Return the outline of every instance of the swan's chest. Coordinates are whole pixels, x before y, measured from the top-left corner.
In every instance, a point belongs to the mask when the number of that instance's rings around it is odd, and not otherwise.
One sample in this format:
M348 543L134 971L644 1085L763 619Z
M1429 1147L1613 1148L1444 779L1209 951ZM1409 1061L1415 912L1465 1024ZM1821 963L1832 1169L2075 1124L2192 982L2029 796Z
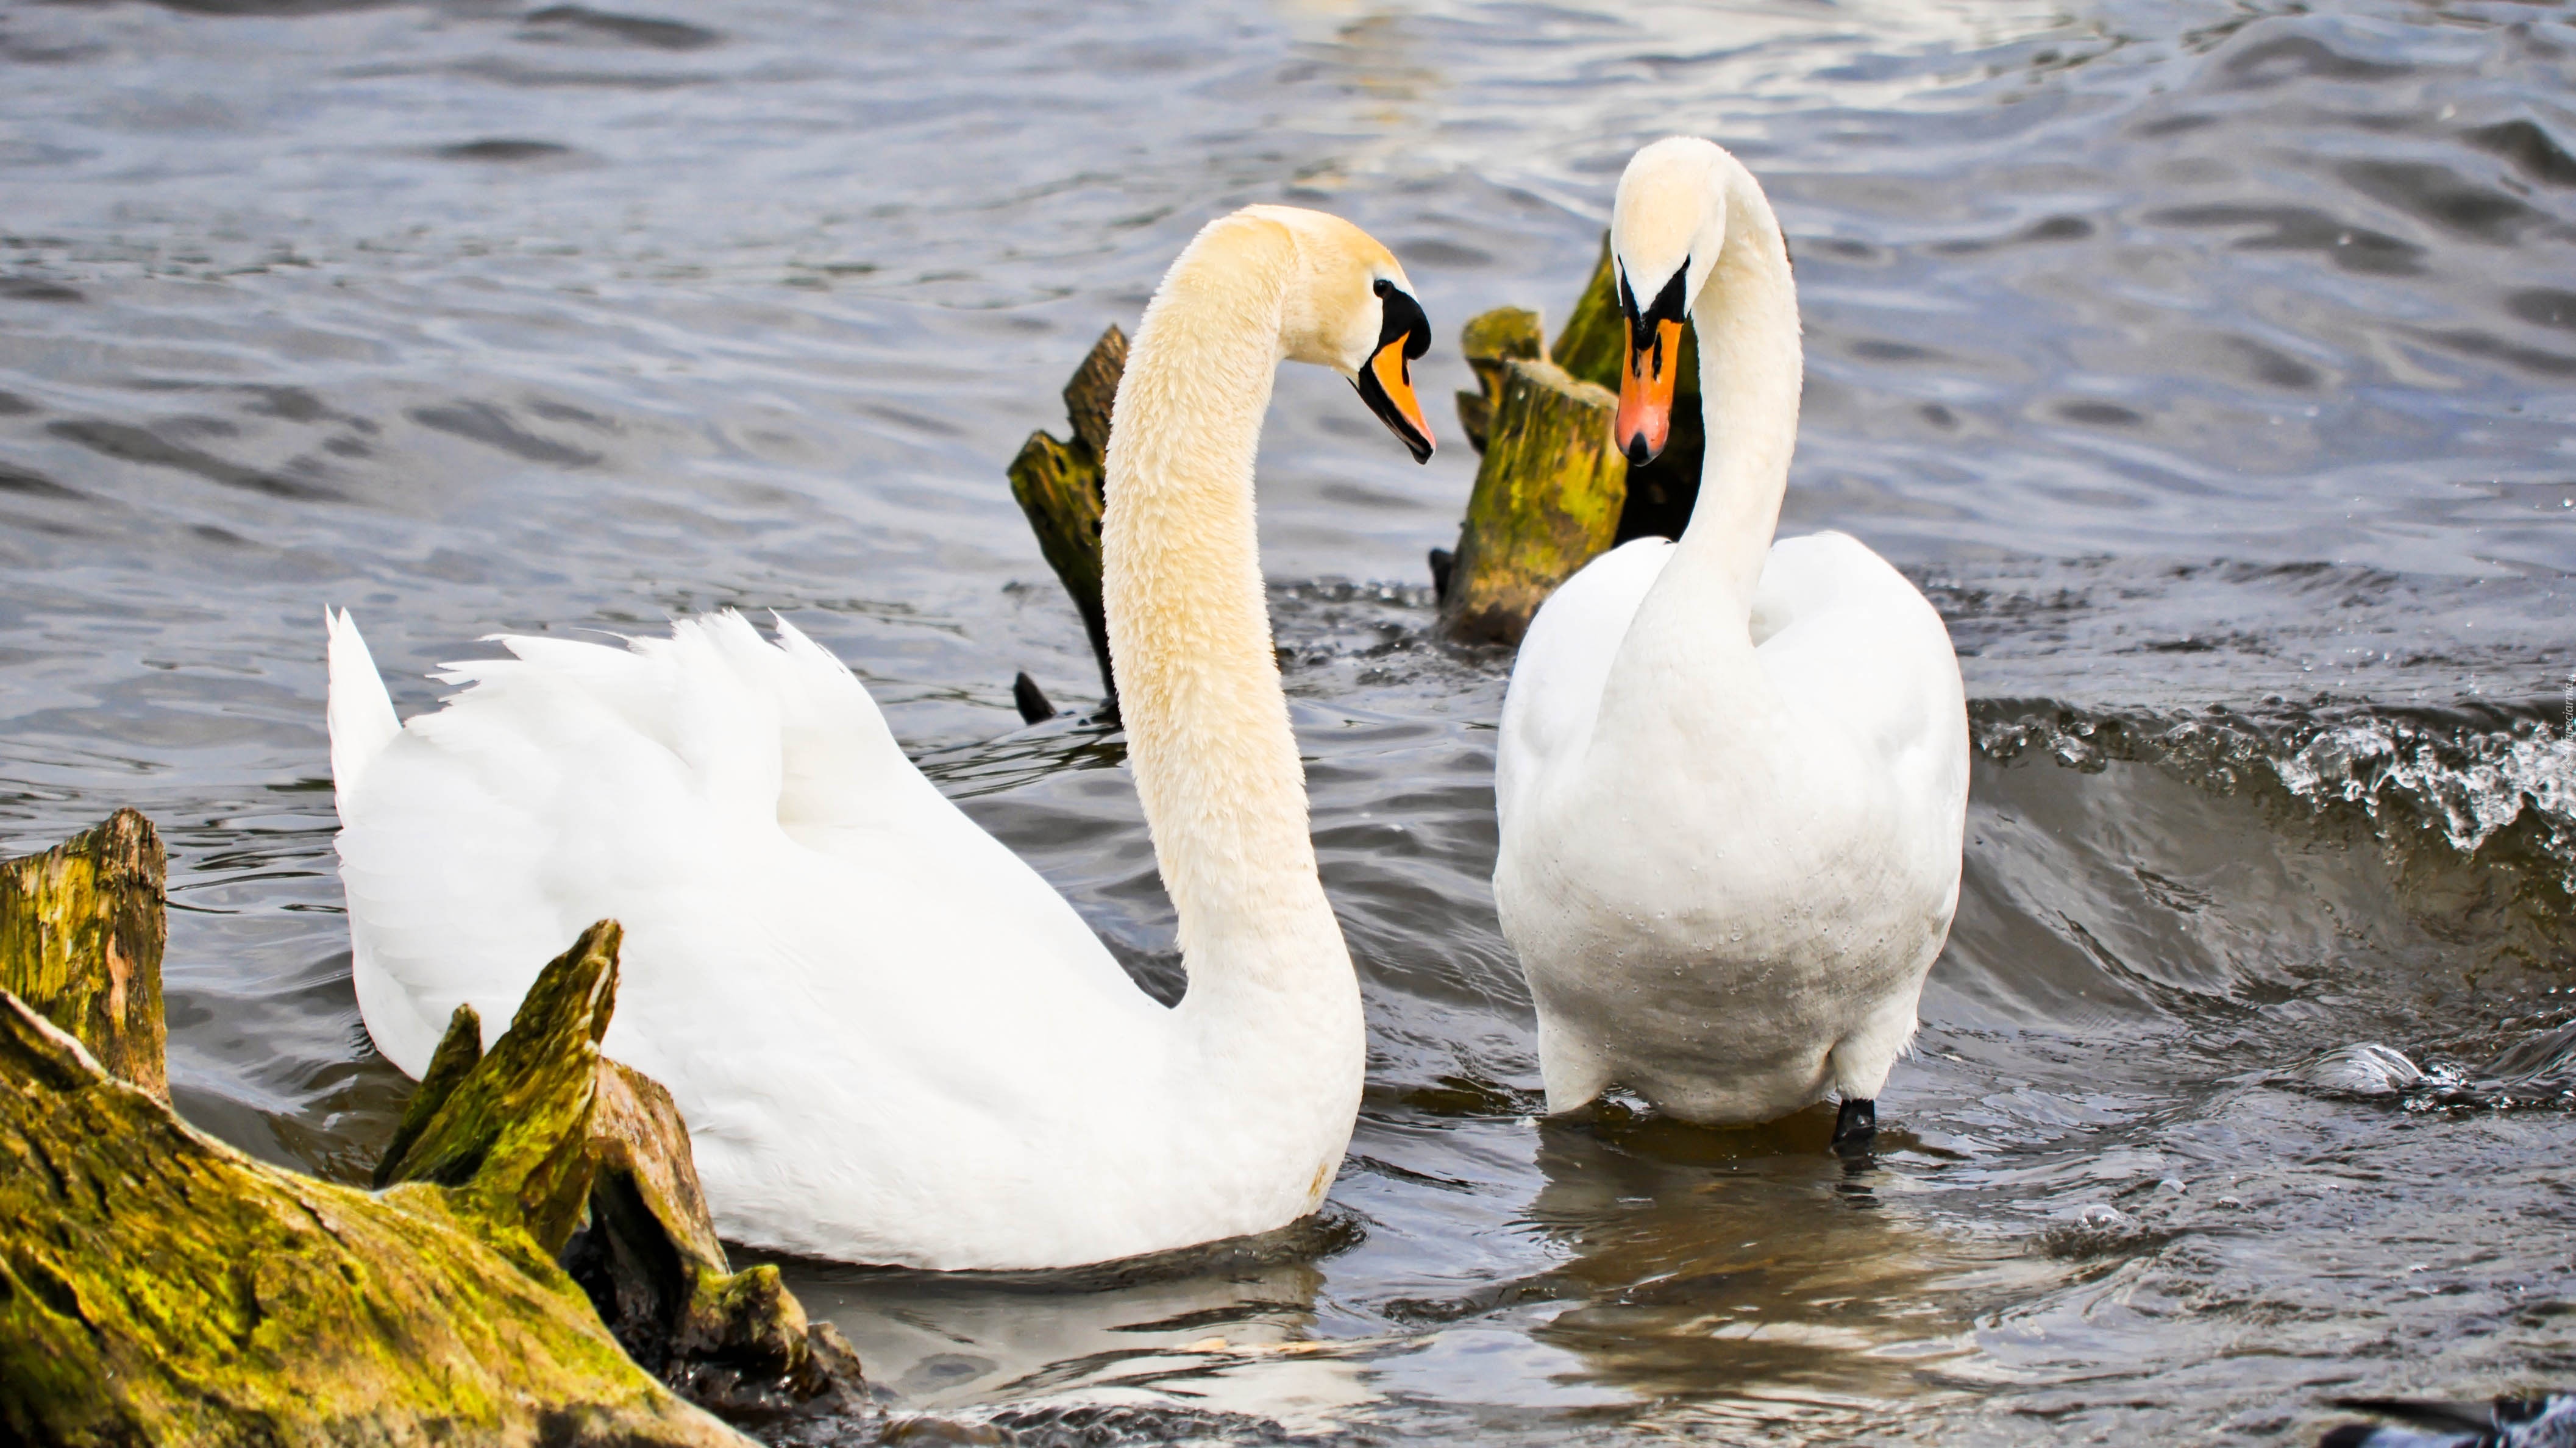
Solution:
M1955 841L1945 853L1933 832L1863 780L1821 774L1794 788L1780 773L1751 764L1706 778L1628 779L1611 772L1556 792L1507 834L1495 881L1507 931L1534 974L1637 991L1677 991L1693 996L1751 993L1781 1000L1812 989L1871 991L1915 970L1945 932L1958 881Z

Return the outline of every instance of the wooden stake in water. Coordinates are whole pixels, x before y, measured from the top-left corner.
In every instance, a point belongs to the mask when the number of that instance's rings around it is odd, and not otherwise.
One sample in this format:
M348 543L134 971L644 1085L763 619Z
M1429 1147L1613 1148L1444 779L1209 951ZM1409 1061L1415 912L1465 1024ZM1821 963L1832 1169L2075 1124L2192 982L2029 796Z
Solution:
M1574 379L1550 362L1509 359L1501 364L1501 385L1493 404L1486 445L1442 603L1442 627L1453 641L1517 645L1538 605L1582 564L1612 544L1626 490L1626 465L1610 440L1617 398L1603 388Z
M1126 360L1128 340L1114 324L1103 333L1063 391L1074 437L1062 441L1043 431L1033 432L1007 470L1012 490L1037 537L1044 557L1069 593L1095 653L1103 686L1104 714L1116 714L1116 688L1110 660L1102 595L1101 530L1105 504L1105 460L1116 393Z
M166 933L164 904L165 850L152 823L137 811L124 808L104 823L40 854L0 862L0 986L80 1041L109 1073L167 1101L161 973Z

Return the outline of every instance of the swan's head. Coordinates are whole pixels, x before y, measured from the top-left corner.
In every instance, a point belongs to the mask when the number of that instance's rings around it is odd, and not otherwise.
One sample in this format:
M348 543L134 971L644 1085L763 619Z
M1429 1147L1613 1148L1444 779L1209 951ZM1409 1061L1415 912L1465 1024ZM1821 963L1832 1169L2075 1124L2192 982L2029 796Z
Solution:
M1683 332L1693 303L1715 267L1726 232L1726 201L1719 168L1731 158L1717 145L1697 138L1675 137L1649 144L1634 155L1617 186L1611 229L1613 270L1629 334L1613 437L1633 465L1651 461L1666 446Z
M1431 456L1436 442L1413 387L1409 363L1425 354L1430 342L1429 322L1398 262L1384 246L1354 224L1318 211L1257 205L1246 211L1287 227L1297 239L1300 268L1283 301L1282 347L1286 359L1330 367L1351 381L1366 403L1421 463Z

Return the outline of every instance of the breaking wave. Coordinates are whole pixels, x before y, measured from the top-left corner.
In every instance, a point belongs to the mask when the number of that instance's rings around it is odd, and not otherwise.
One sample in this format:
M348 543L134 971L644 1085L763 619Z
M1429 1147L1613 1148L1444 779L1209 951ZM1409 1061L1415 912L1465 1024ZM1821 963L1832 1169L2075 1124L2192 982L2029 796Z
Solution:
M2159 716L2093 711L2043 701L1985 700L1970 705L1977 748L2000 763L2036 754L2089 773L2116 761L2157 763L2227 793L2276 787L2317 814L2354 811L2391 845L2437 837L2461 858L2478 857L2506 838L2550 879L2561 912L2576 901L2576 736L2544 721L2499 710L2446 720L2373 712L2326 718L2295 715L2268 719L2218 708Z

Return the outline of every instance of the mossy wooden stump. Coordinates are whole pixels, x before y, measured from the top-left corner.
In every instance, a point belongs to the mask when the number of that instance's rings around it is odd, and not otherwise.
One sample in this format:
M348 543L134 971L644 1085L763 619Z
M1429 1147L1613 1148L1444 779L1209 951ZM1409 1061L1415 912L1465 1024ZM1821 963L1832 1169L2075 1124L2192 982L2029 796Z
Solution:
M1486 452L1494 403L1502 387L1505 363L1511 360L1538 360L1545 355L1542 318L1536 311L1510 307L1494 309L1471 319L1462 330L1462 354L1479 384L1479 391L1457 391L1456 403L1463 430L1474 451Z
M1664 453L1645 467L1629 466L1610 439L1627 336L1605 238L1596 268L1552 348L1542 348L1542 319L1524 308L1499 308L1470 319L1462 332L1462 348L1481 390L1456 394L1462 428L1483 457L1456 551L1433 550L1431 563L1445 634L1457 642L1517 644L1546 596L1598 552L1640 536L1678 536L1689 520L1704 450L1695 345L1687 334L1679 359L1670 437Z
M1114 715L1117 702L1102 599L1101 533L1105 502L1105 463L1116 394L1129 347L1124 333L1113 324L1103 333L1063 391L1074 437L1062 441L1043 431L1033 432L1007 470L1012 490L1039 541L1043 555L1071 597L1095 654L1102 682L1105 714Z
M699 1403L731 1416L761 1418L803 1410L864 1411L856 1356L830 1325L811 1325L772 1265L732 1273L703 1201L681 1113L660 1083L597 1053L613 1007L619 926L603 920L532 984L510 1028L483 1054L479 1019L470 1006L457 1007L377 1172L378 1187L411 1180L439 1182L495 1220L513 1221L585 1291L606 1327L637 1363ZM495 1173L495 1159L525 1161L522 1171Z
M1625 495L1625 463L1610 444L1615 396L1544 361L1506 360L1492 408L1486 446L1442 600L1443 630L1457 642L1518 644L1537 608L1558 584L1611 543Z
M854 1355L828 1325L811 1326L770 1266L731 1274L704 1210L680 1117L666 1091L596 1050L614 1008L619 927L603 920L542 972L489 1054L471 1009L459 1010L396 1134L372 1194L265 1165L191 1129L135 1078L161 1079L159 991L129 972L124 1011L75 1011L69 1033L13 993L0 992L0 1344L0 1441L45 1444L747 1444L671 1389L741 1418L872 1417ZM159 843L141 816L128 813L44 856L1 863L0 980L52 982L58 1000L86 1002L112 977L107 942L159 941ZM83 1039L125 1043L130 1072L107 1072ZM31 912L56 934L8 933ZM133 893L149 883L150 921L139 919ZM145 1010L155 1027L147 1053L135 1024ZM90 944L45 955L57 938Z
M97 827L36 856L0 861L0 986L89 1046L105 1070L167 1101L161 971L166 932L164 847L149 819L127 808Z
M306 1178L256 1161L191 1129L154 1096L108 1075L82 1045L11 995L0 995L0 1216L13 1224L0 1271L0 1438L46 1444L743 1444L746 1440L672 1393L628 1359L579 1288L524 1227L490 1212L523 1199L553 1200L564 1171L541 1125L579 1114L561 1092L528 1102L530 1131L501 1135L454 1187L410 1182L376 1194Z

